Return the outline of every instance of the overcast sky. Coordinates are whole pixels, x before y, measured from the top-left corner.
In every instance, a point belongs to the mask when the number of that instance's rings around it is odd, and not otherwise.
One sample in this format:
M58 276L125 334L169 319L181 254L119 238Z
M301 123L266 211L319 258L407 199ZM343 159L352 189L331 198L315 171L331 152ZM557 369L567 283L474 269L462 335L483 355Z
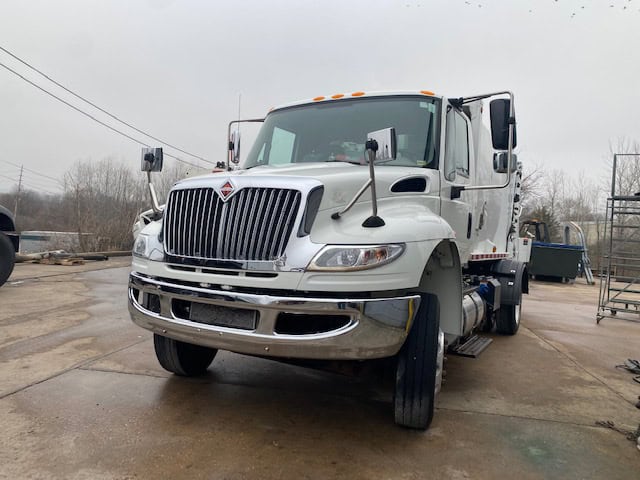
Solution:
M582 170L590 177L606 176L609 142L622 137L640 140L640 0L545 0L299 1L72 0L62 1L2 0L0 4L0 46L19 56L64 85L135 126L184 149L216 162L225 158L226 124L238 114L238 94L242 95L242 117L263 116L272 106L300 99L343 92L424 88L451 97L508 89L515 93L520 157L524 162L542 164L547 169L561 168L572 175ZM107 129L57 101L0 67L0 191L10 190L19 171L10 162L58 179L75 161L111 157L139 165L139 145ZM0 62L106 122L151 144L157 143L123 127L63 92L0 50ZM26 185L56 191L53 181L26 171Z

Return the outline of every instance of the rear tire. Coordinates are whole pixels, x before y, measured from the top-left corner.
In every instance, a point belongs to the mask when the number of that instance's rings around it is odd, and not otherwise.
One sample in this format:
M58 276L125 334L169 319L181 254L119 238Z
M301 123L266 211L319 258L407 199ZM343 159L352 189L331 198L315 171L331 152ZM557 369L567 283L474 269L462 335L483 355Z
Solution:
M497 333L505 335L515 335L519 329L521 310L521 303L517 305L501 305L501 306L497 313L496 324L496 329Z
M7 235L0 231L0 287L7 281L13 270L15 262L15 250L13 244Z
M433 417L436 389L437 378L442 379L437 374L438 365L439 325L439 304L436 296L430 295L423 295L414 323L404 344L397 357L394 399L394 405L395 423L405 427L424 430L428 428L431 423Z
M192 344L176 340L156 334L154 334L154 345L156 356L161 366L166 370L180 376L196 376L204 374L212 362L217 353L217 349L210 348Z

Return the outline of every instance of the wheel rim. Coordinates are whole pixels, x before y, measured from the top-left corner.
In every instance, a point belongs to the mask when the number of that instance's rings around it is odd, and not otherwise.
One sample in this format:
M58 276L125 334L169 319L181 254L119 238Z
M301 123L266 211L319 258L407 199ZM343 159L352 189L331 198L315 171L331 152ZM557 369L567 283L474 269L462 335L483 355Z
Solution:
M521 308L521 303L516 306L515 311L514 317L516 326L519 326L520 322Z

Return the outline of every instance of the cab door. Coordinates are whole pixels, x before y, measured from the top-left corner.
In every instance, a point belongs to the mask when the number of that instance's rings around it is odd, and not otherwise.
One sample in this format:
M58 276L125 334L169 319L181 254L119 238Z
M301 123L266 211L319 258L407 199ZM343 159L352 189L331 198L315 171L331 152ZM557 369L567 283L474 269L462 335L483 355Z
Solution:
M440 168L441 180L441 217L448 222L455 232L461 260L463 264L467 262L471 249L473 230L473 202L477 193L473 191L456 191L455 187L470 185L473 174L471 170L474 163L472 159L473 155L471 127L469 119L464 113L448 104L445 119L445 131L444 160Z

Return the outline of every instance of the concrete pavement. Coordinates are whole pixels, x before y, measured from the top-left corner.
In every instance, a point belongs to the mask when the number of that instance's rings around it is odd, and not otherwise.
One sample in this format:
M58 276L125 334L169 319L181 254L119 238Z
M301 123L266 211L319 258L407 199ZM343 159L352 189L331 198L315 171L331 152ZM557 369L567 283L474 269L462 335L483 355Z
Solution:
M446 380L431 429L426 433L404 430L393 425L390 391L372 378L353 378L221 351L206 376L195 379L175 378L160 368L155 359L151 334L131 324L126 307L127 258L80 266L17 265L11 280L0 292L0 478L121 479L172 478L198 479L291 478L414 479L577 478L640 479L640 452L618 432L595 426L595 420L609 420L626 429L640 425L640 411L633 406L640 392L631 375L613 367L627 358L640 358L640 324L605 318L599 326L595 323L597 286L534 283L524 305L521 331L514 337L495 336L493 345L476 360L448 356Z

